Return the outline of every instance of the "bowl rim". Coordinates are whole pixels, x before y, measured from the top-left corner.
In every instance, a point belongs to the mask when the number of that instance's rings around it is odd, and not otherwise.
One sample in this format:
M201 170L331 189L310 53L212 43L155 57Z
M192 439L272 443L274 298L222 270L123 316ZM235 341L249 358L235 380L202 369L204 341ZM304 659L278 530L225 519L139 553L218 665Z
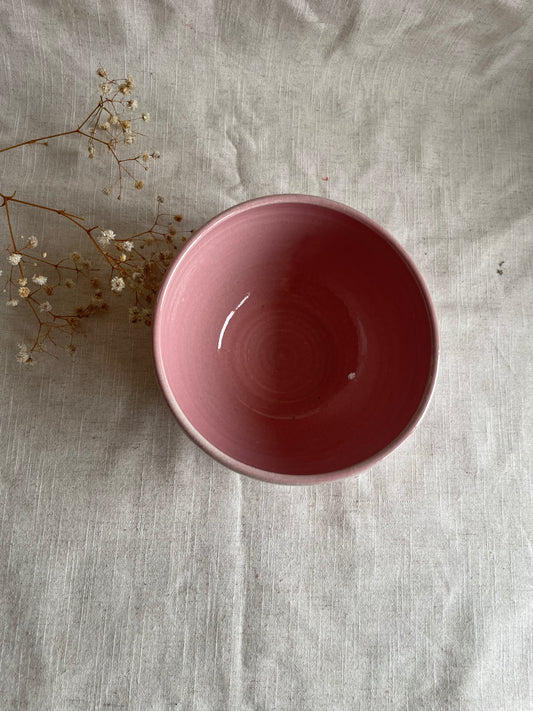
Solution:
M153 359L159 386L171 411L186 434L206 453L229 469L252 478L272 483L288 485L308 485L343 479L367 470L400 446L413 432L424 416L434 393L440 360L440 340L436 312L426 284L417 266L401 244L382 226L356 209L329 198L296 193L268 195L244 201L228 208L206 222L193 236L183 248L170 267L159 290L154 311L153 344ZM314 474L285 474L261 469L238 460L226 454L215 446L194 427L179 405L166 376L162 353L162 320L163 302L184 259L213 228L233 216L261 206L277 205L294 202L327 208L340 212L366 225L376 232L393 247L408 267L420 288L427 310L433 337L433 353L425 389L415 413L397 437L372 456L360 462L338 470Z

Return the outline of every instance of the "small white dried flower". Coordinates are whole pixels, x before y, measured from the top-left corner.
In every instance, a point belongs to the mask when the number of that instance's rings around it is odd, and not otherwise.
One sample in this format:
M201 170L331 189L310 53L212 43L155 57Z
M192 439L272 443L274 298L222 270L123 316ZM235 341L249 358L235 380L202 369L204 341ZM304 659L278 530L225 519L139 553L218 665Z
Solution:
M122 249L126 252L131 252L134 246L133 242L129 240L122 243Z
M109 122L111 125L115 125L119 123L119 119L117 115L113 115L109 118Z
M101 230L101 234L98 240L100 244L100 245L104 247L108 245L112 239L114 239L116 235L113 231L109 229L104 229L106 230Z
M135 136L131 134L126 134L124 139L124 143L128 145L132 145L135 141Z
M47 301L40 303L39 310L42 312L50 312L52 309L52 305Z
M23 298L28 298L30 294L30 291L28 287L24 286L23 286L18 289L18 291L19 295Z
M31 363L32 361L30 354L26 345L24 344L19 344L18 346L17 361L21 363Z
M127 101L127 105L128 109L133 110L137 108L138 107L138 103L136 99L132 99Z
M10 307L15 307L18 305L19 301L16 299L12 298L7 301L7 305L12 306Z
M134 88L127 83L126 83L124 84L119 85L119 91L124 95L128 95L132 93L132 88Z
M130 74L128 74L126 78L126 81L128 85L130 88L134 88L134 79L132 75Z
M43 275L33 275L32 280L34 283L40 286L44 286L45 285L47 281L47 277Z
M26 286L27 284L27 279L26 277L22 277L17 279L17 283L21 286Z
M145 162L147 162L149 161L151 156L150 155L148 152L143 152L142 156L142 160Z
M14 252L14 253L9 254L7 258L9 262L13 265L18 265L22 259L22 255L19 253Z
M106 122L103 123L99 125L99 127L101 130L108 131L110 127L110 123L106 121Z
M38 245L38 239L33 235L29 237L27 245L31 248L36 248Z
M123 278L118 276L116 276L111 279L111 288L115 293L119 293L122 292L125 286L125 282Z
M100 91L102 95L106 95L110 93L112 86L109 82L104 82L100 84Z
M144 122L149 122L151 117L149 113L143 113L142 112L141 117Z
M152 158L157 160L158 159L162 156L161 155L159 151L153 151L151 155L152 155Z
M88 155L89 159L93 159L94 157L95 151L94 146L90 145L88 148Z

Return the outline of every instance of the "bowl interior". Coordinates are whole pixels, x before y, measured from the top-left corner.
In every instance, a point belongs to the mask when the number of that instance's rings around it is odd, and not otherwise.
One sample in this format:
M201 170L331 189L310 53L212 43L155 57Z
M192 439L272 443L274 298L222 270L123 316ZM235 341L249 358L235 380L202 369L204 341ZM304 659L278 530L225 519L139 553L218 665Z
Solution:
M435 373L436 332L422 282L403 251L379 229L354 212L320 204L289 200L284 202L257 201L235 208L207 225L174 264L161 292L156 323L156 362L169 402L181 421L226 456L257 469L289 475L322 474L352 467L380 454L402 436L419 413Z

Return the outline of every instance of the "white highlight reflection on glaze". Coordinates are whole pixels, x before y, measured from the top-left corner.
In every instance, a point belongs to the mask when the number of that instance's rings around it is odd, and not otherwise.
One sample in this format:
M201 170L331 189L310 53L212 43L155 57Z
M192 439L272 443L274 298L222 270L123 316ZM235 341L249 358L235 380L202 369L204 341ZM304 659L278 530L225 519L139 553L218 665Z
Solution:
M226 318L223 326L220 333L218 343L218 350L220 350L222 346L222 342L224 334L229 322L236 312L245 302L250 296L250 291L234 309L230 312Z

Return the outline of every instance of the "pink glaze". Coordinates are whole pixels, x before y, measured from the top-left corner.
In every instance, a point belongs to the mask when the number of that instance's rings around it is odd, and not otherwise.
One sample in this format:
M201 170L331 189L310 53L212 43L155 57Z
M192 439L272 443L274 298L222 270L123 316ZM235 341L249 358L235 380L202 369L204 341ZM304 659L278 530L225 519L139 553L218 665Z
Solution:
M397 242L375 223L349 207L325 199L301 195L280 195L252 200L224 212L201 228L171 267L159 295L155 321L154 344L155 364L162 389L174 414L189 435L212 456L238 472L276 483L304 484L341 478L368 467L395 448L414 428L429 402L437 372L438 340L436 320L429 294L414 264Z

